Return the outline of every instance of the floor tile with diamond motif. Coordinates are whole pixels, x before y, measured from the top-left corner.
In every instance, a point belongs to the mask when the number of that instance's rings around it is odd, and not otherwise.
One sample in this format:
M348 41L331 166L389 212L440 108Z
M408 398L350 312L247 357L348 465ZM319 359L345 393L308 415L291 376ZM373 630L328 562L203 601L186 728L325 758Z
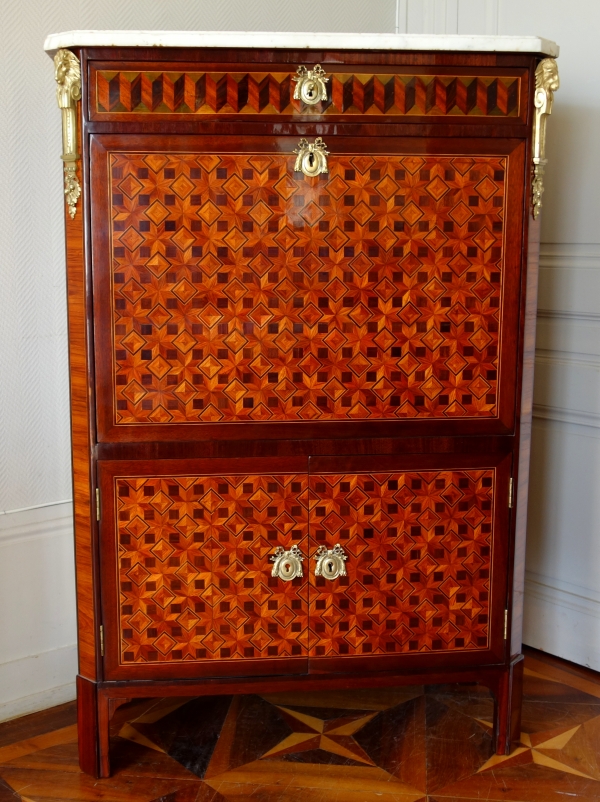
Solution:
M97 781L78 770L74 704L57 708L54 714L43 713L0 725L0 802L234 802L294 802L303 798L327 802L495 802L597 802L600 797L600 678L531 652L526 659L523 723L520 743L510 756L494 756L491 749L492 699L481 686L437 686L355 691L289 692L266 695L141 700L118 708L111 725L112 777Z

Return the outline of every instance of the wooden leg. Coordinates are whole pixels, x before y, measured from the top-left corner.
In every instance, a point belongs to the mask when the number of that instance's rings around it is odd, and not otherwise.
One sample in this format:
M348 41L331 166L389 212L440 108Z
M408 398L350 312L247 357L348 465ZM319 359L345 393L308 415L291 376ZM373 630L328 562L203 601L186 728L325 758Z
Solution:
M129 703L132 700L128 698L108 698L108 706L109 720L113 720L112 719L117 709L122 706Z
M113 711L111 708L111 700L100 691L98 695L99 751L99 777L106 778L110 776L110 722Z
M496 753L500 755L510 754L513 745L519 741L520 733L523 677L523 655L519 655L513 658L510 665L500 678L495 696L495 713L494 728L496 743Z
M78 675L77 685L79 764L82 771L96 778L110 777L109 732L110 719L114 710L111 710L110 700L103 693L98 691L97 684Z
M82 771L95 777L99 778L99 761L97 689L96 684L78 675L76 683L77 687L77 708L78 730L79 764Z

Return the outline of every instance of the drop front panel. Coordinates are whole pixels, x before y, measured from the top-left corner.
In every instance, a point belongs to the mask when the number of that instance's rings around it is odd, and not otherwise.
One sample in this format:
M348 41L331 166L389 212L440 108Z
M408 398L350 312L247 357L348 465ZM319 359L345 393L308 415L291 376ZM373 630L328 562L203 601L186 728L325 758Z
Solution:
M331 155L328 175L310 179L293 172L294 157L279 154L231 155L181 153L109 154L111 358L112 392L101 428L223 423L391 420L497 420L502 401L500 376L503 320L506 157L374 156ZM106 362L104 334L97 344L99 363Z

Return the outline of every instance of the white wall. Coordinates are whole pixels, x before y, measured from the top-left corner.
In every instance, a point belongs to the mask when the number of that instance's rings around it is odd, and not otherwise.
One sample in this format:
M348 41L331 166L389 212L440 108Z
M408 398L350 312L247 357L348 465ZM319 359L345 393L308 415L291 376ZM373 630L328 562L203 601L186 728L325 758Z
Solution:
M549 128L547 184L544 206L534 404L534 422L526 580L525 643L600 670L600 417L600 203L598 142L600 135L600 88L595 80L594 59L600 27L600 4L594 0L501 0L499 6L499 33L526 33L534 28L561 45L559 64L561 82Z
M0 328L0 650L0 720L72 697L76 667L72 551L69 518L70 485L66 324L60 154L60 116L56 107L52 64L41 48L46 33L75 29L129 28L372 31L539 34L558 41L563 51L559 62L562 85L549 126L549 157L544 208L539 339L527 585L526 643L600 669L600 580L594 568L600 556L600 516L594 515L600 466L600 285L599 168L600 91L595 78L593 37L600 28L600 5L594 0L390 0L305 0L238 0L227 2L176 0L56 0L51 4L28 0L5 0L3 7L3 45L1 54L3 112L0 118Z

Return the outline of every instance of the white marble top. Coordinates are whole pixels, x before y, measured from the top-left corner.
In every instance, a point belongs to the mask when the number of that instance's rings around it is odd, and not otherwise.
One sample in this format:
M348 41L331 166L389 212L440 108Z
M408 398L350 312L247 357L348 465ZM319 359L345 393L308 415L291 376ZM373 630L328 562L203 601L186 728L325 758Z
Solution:
M44 49L52 54L58 49L80 46L159 47L221 47L315 49L349 50L360 49L392 51L413 50L436 50L440 51L541 53L551 56L558 56L560 47L551 41L537 36L473 36L469 35L326 33L239 32L221 31L214 32L194 31L118 31L74 31L52 34L45 39Z

